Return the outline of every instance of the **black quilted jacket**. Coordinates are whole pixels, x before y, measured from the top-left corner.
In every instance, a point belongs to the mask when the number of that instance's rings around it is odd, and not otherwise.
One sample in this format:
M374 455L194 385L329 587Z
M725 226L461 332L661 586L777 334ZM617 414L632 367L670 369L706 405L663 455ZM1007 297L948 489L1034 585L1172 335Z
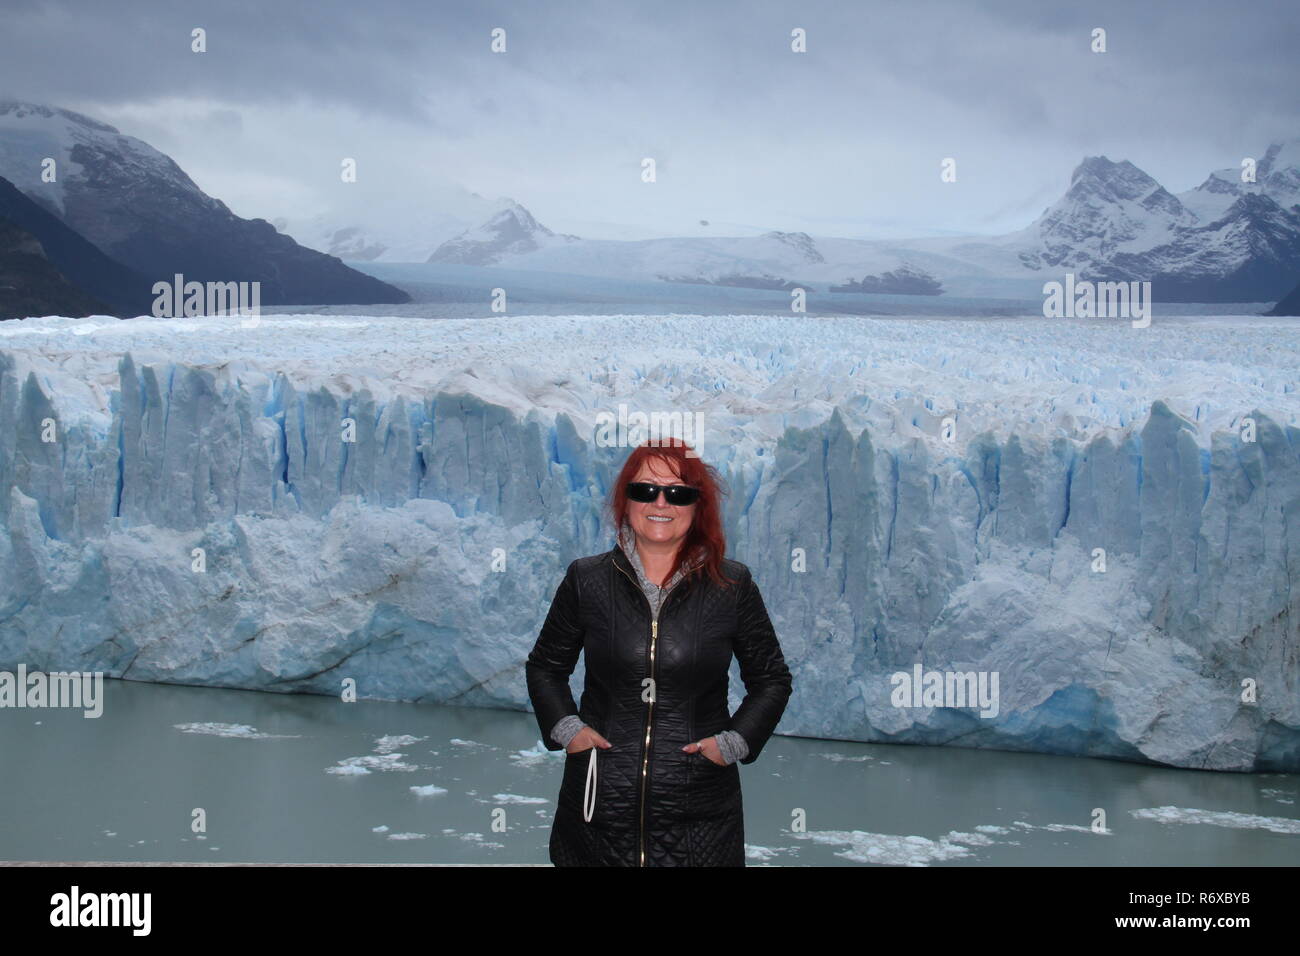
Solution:
M722 573L735 583L724 589L702 574L688 576L667 592L656 624L625 553L618 548L570 563L525 667L528 689L545 745L552 750L562 749L548 735L558 719L575 713L613 744L609 749L596 748L595 806L588 822L582 805L592 750L567 755L550 842L550 858L555 865L672 866L744 866L744 829L738 765L718 765L700 753L686 754L681 747L729 728L740 732L749 747L745 765L755 761L781 718L792 689L792 679L758 589L746 565L725 559ZM735 654L747 694L733 716L728 713L728 669ZM582 652L586 664L581 707L575 705L568 681Z

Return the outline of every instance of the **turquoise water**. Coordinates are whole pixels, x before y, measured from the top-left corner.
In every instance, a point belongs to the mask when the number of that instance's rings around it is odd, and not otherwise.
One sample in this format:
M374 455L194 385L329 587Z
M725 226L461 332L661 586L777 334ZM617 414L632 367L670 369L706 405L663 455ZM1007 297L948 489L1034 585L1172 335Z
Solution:
M401 288L412 296L412 304L372 306L277 306L267 311L359 315L390 315L435 318L500 317L490 308L494 289L506 290L506 315L699 314L779 314L801 319L823 315L843 315L971 318L1043 315L1042 279L979 280L979 285L997 290L995 295L975 297L946 293L940 296L830 293L823 284L806 294L806 314L793 315L790 292L674 282L614 278L438 263L371 263L350 261L348 265ZM1271 307L1272 303L1157 304L1156 315L1257 315Z
M86 720L78 709L0 710L0 749L6 778L0 796L0 860L219 862L548 864L549 828L562 773L562 752L542 749L531 713L386 702L343 703L330 698L108 680L102 718ZM755 763L741 768L749 865L1293 865L1300 861L1300 775L1250 775L1178 770L1102 760L974 750L833 742L777 736ZM1105 832L1092 831L1094 808L1105 811ZM192 830L195 808L202 810L206 833Z

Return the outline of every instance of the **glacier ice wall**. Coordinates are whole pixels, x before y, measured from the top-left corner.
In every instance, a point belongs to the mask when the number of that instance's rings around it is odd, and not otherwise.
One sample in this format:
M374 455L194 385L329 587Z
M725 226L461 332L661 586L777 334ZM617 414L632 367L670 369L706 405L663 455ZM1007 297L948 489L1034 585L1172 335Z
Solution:
M707 458L727 480L726 524L731 554L753 568L796 680L780 732L806 736L1094 755L1211 769L1300 771L1300 456L1292 334L1277 369L1237 374L1277 331L1249 332L1233 360L1125 382L1124 363L1150 359L1073 328L1027 334L1018 325L883 323L846 340L846 326L810 343L757 344L776 328L710 319L723 343L694 356L636 360L636 351L584 357L563 334L594 319L552 329L548 353L534 340L500 359L504 325L432 323L418 334L448 337L425 355L372 318L360 358L355 330L317 329L310 354L279 355L273 334L245 336L235 361L140 326L84 335L68 320L28 320L49 335L0 343L0 669L95 670L129 679L334 695L352 677L361 696L526 709L522 665L567 562L612 546L600 507L627 449L597 446L592 415L615 404L711 410ZM998 672L1001 702L992 719L967 708L892 706L890 675L920 662L926 670ZM1013 340L1011 368L984 369L979 335ZM624 323L627 350L644 349L644 317ZM1202 358L1223 332L1192 325L1182 338L1206 336ZM466 348L487 341L502 365ZM1242 440L1241 417L1254 419L1255 441ZM394 358L372 357L390 332ZM744 690L733 663L732 707ZM340 437L346 419L355 421L355 442Z

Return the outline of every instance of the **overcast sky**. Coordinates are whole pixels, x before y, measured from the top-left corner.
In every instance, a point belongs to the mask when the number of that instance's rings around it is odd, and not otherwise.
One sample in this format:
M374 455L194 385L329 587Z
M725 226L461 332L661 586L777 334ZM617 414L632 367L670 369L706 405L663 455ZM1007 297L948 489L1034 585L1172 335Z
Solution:
M1289 0L1238 5L1193 0L1087 3L701 0L589 0L291 2L95 0L0 0L0 94L87 112L147 141L175 158L200 186L249 218L304 217L341 203L442 195L454 184L490 197L511 196L550 227L587 236L735 235L773 228L858 237L1000 232L1026 225L1067 188L1071 171L1085 154L1131 160L1176 193L1280 139L1300 137L1300 5ZM341 184L338 164L344 155L358 159L359 183ZM192 28L206 28L208 53L190 52ZM656 158L658 182L641 182L641 158ZM940 161L957 160L957 183L940 182ZM1107 53L1090 52L1091 30L1107 30ZM790 51L792 29L807 30L807 53ZM507 53L492 54L490 32L506 29Z

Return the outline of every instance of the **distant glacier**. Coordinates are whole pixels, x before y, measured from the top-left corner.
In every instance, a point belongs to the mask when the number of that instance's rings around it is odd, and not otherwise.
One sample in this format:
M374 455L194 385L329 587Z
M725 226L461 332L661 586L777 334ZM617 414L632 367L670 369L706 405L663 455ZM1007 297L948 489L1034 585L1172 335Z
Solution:
M514 316L472 321L269 315L253 330L232 319L32 319L0 325L0 669L95 670L130 679L332 695L351 677L362 697L527 709L522 666L567 562L613 546L600 506L627 449L595 444L596 416L628 408L704 415L703 456L726 477L729 553L753 568L794 675L794 693L778 732L803 736L1093 755L1217 770L1300 771L1300 340L1287 319L1161 319L1140 331L1122 321L885 319L731 316ZM924 670L997 672L1001 698L995 718L962 708L892 706L890 674ZM744 691L733 663L731 707Z

